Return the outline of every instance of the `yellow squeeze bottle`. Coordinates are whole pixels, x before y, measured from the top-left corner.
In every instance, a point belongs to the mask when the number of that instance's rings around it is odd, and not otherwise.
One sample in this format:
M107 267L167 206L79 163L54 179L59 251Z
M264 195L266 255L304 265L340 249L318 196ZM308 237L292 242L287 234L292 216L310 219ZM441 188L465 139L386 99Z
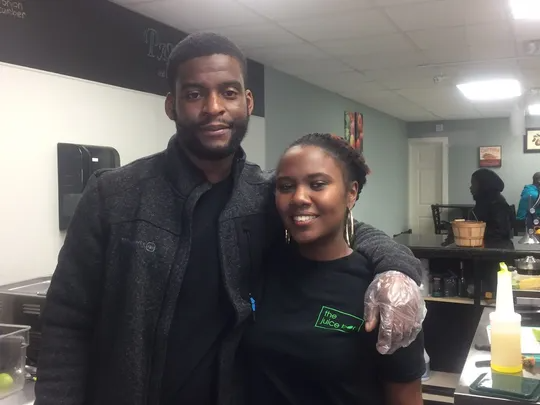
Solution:
M512 290L512 274L508 271L507 264L500 262L500 270L497 275L497 288L496 307L495 311L490 314L491 336L491 368L497 372L510 374L522 372L521 338L521 315L517 314L514 309Z

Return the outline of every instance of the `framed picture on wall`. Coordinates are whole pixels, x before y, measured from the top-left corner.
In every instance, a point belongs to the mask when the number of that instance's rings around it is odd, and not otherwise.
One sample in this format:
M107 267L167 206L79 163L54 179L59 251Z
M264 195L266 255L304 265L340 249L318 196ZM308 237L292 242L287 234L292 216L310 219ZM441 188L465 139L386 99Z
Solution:
M540 153L540 128L529 128L526 130L526 134L524 138L524 153Z
M344 112L344 137L347 141L353 148L358 149L363 152L364 128L363 114L356 112Z
M479 167L490 168L500 168L502 165L502 146L479 146Z

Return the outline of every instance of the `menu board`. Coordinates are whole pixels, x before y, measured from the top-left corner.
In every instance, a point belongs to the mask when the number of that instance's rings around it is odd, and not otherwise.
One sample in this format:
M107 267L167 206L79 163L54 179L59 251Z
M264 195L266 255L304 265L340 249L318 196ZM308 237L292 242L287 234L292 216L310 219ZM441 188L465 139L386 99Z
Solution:
M165 95L168 90L166 80L166 62L171 49L187 34L104 0L0 0L0 61L151 93ZM264 118L264 66L254 61L248 61L248 86L253 92L256 100L254 114Z

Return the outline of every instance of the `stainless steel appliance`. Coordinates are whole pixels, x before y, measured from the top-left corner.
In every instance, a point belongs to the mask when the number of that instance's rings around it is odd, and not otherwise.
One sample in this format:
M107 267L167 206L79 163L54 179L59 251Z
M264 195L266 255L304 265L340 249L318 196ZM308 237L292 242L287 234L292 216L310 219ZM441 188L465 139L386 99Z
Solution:
M50 277L42 277L2 286L0 286L0 323L5 323L31 326L29 344L27 351L27 364L32 365L36 365L39 352L41 337L41 322L40 318L45 302L45 297L50 284Z
M532 256L528 256L524 258L516 259L515 262L516 268L518 273L523 275L538 276L540 275L540 260L539 260Z

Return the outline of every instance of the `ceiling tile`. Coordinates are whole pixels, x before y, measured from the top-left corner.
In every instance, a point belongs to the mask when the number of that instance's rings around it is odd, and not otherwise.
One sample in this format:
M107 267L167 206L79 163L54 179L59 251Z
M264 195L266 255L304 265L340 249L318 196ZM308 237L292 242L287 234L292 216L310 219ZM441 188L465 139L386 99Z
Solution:
M303 79L320 87L336 92L349 91L364 89L367 91L368 88L373 91L375 89L379 90L380 88L374 84L372 85L368 84L368 79L363 75L361 73L352 71L353 72L343 72L330 75L326 74L314 74L302 75Z
M399 94L414 103L439 116L450 116L467 115L472 111L477 115L473 104L464 98L454 86L434 86L430 89L410 89L397 91Z
M387 34L396 32L395 28L382 12L375 10L369 10L359 13L346 13L336 16L331 15L326 17L297 20L280 23L284 28L306 40L312 42L323 41L335 39L347 39Z
M384 6L399 5L415 3L425 2L428 0L372 0L376 6Z
M394 114L390 112L386 113L406 122L419 122L434 121L438 121L442 118L441 117L435 116L432 114L428 112L426 112L422 114L413 114L409 115L407 114L403 114L398 112Z
M323 59L328 59L328 55L319 49L312 45L307 43L296 44L248 49L246 51L247 56L263 63L273 66L274 63L293 61L300 61L304 60L315 61Z
M516 46L511 26L505 21L496 23L478 24L466 27L467 39L470 50L471 60L490 60L497 59L512 58L516 56Z
M529 88L534 87L540 87L540 69L522 69L523 84L524 86Z
M438 74L438 70L427 68L393 68L389 69L383 69L364 72L367 77L379 83L389 89L394 90L410 88L431 88L434 83L434 76Z
M467 44L476 45L496 43L513 41L514 39L512 30L510 24L503 22L497 23L489 23L470 25L465 28L466 32Z
M217 28L212 31L219 33L228 37L244 50L269 46L278 46L296 44L300 44L304 42L297 37L289 33L275 24L268 23L266 24L246 25L230 27Z
M329 54L337 56L356 56L383 53L415 51L414 46L401 33L364 38L336 40L316 42L313 44Z
M374 103L398 103L403 101L403 98L395 92L390 90L382 90L380 91L375 91L368 94L363 94L359 95L358 99L363 103L367 103L367 99Z
M475 109L480 113L482 117L488 118L497 117L509 117L516 104L516 100L503 100L501 101L475 103Z
M508 0L467 0L466 7L467 5L466 14L466 24L472 24L488 22L495 22L510 21L510 11L508 5Z
M527 57L523 50L523 41L540 39L540 26L537 22L515 21L510 19L506 0L333 0L155 0L114 0L119 4L186 32L209 30L224 34L244 49L249 57L333 92L407 121L507 116L512 106L495 103L471 103L463 98L455 87L456 82L499 77L517 77L527 87L540 87L540 57ZM441 77L442 81L435 83L434 77Z
M393 112L399 116L403 117L403 116L407 117L424 116L434 116L432 112L413 103L405 101L405 102L393 105L390 103L389 107Z
M460 27L436 28L425 30L407 32L407 34L416 45L422 50L446 48L451 48L457 45L466 46L466 32L465 27L461 26Z
M540 23L536 20L513 20L513 27L516 38L518 41L535 40L540 39Z
M426 57L421 52L412 52L407 52L386 53L376 54L372 54L368 56L355 56L343 58L343 61L358 70L372 70L407 67L415 67L422 64L425 64L427 61Z
M442 27L448 27L465 25L467 20L467 6L471 0L438 0L419 3L407 4L387 7L386 12L395 24L402 30L407 31L421 30Z
M447 74L453 77L454 81L457 83L478 80L485 80L503 78L518 78L520 73L518 66L516 61L510 60L508 61L473 63L458 65L446 68Z
M434 65L441 64L450 64L462 62L466 62L470 60L470 51L468 47L462 45L460 46L456 45L455 47L449 48L431 49L423 51L424 54L429 63Z
M352 99L358 102L366 105L377 110L395 117L406 121L431 120L436 118L432 113L414 104L399 96L394 100L385 100L371 99L368 101L363 101L362 97Z
M286 73L297 76L303 76L308 81L311 76L319 77L323 76L328 78L332 78L337 74L344 72L353 72L353 69L337 59L323 59L317 60L315 64L312 60L304 60L278 60L273 63L273 67Z
M267 23L265 19L250 11L241 5L232 0L198 0L195 2L191 0L161 0L137 4L127 7L134 11L183 31L192 32L196 30L208 30L223 27L247 24L249 25ZM208 12L208 10L215 10L215 12Z
M148 0L108 0L111 1L113 3L123 6L138 4L143 3L147 3L150 1ZM159 0L155 0L153 1L157 1ZM149 0L151 1L153 0Z
M406 98L420 105L428 105L433 102L441 101L443 103L453 102L462 100L462 97L459 93L458 89L453 86L438 86L433 83L431 88L419 89L409 89L397 90L396 92Z
M379 84L375 82L359 82L352 88L344 89L338 93L347 98L355 100L360 97L364 97L368 94L374 93L387 90Z
M528 69L540 69L540 57L534 57L530 56L532 57L524 57L519 59L518 63L521 68Z
M272 20L280 22L297 19L304 19L319 16L326 16L334 14L346 13L357 10L362 10L373 7L370 0L335 0L331 1L325 0L237 0L242 4L248 7L259 14L264 16Z
M470 52L470 59L473 61L481 61L502 59L509 58L514 58L516 55L516 47L514 41L508 41L504 42L489 44L478 44L469 46Z

